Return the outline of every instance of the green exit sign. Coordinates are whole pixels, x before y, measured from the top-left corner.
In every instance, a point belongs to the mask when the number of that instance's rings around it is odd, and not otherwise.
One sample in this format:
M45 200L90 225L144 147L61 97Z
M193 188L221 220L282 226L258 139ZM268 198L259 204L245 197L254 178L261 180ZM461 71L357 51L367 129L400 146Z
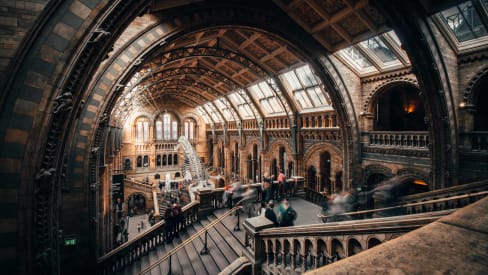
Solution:
M64 245L67 246L73 246L77 244L77 242L76 238L69 238L64 240Z

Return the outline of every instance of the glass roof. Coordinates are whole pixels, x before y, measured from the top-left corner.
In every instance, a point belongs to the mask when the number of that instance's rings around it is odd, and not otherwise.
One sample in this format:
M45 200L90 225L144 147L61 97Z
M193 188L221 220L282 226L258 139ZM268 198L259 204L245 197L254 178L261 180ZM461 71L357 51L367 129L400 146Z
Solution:
M478 10L474 7L472 1L465 2L450 8L441 12L440 14L443 20L447 25L454 35L459 42L463 42L474 39L482 37L487 35L487 29L482 20L480 16L486 16L487 0L479 2L485 9Z
M239 119L237 115L235 113L233 108L225 97L220 97L214 101L215 106L220 110L222 114L226 121L235 121Z
M229 100L237 107L237 110L240 116L244 119L250 119L254 117L253 113L251 108L244 98L240 94L244 91L237 91L233 93L228 95Z
M212 121L205 110L202 106L198 106L197 108L196 106L196 109L203 118L204 120L207 124L211 124L212 122Z
M268 83L269 81L273 85L274 83L272 79L267 81L263 81L257 84L253 85L249 87L250 93L254 98L258 102L259 102L263 112L268 115L281 115L285 113L285 112L282 106L271 88Z
M309 66L305 65L294 70L284 73L279 76L288 91L294 98L302 109L307 109L323 107L331 107L331 101L327 93L323 89L319 79L314 74Z
M203 106L214 122L215 123L219 123L224 122L224 121L221 115L217 110L214 105L210 102L207 103L203 105Z
M391 31L386 33L373 37L341 50L335 53L335 56L360 76L365 76L377 73L381 73L390 70L403 68L410 65L410 62L405 52L401 48L401 42L393 31Z

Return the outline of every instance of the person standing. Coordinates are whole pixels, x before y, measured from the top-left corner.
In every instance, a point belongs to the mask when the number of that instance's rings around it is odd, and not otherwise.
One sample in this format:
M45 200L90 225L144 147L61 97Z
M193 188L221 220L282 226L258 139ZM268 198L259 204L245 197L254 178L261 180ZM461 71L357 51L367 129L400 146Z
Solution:
M273 222L273 224L275 227L279 226L278 220L276 215L274 211L274 204L272 200L270 200L267 204L265 211L265 212L264 216L269 220Z
M288 201L288 200L284 199L281 203L279 207L279 212L278 216L279 226L284 227L289 226L293 226L295 221L297 217L297 213L291 206Z
M285 185L286 177L282 170L280 168L279 173L277 178L278 182L278 188L279 198L282 199L285 197Z

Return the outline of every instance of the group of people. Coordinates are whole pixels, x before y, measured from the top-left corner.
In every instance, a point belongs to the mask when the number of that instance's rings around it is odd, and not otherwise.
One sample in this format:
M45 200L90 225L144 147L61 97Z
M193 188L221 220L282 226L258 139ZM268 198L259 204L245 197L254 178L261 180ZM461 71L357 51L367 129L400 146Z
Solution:
M292 193L292 188L291 183L287 181L284 173L280 169L277 177L275 182L275 175L268 176L270 175L265 172L263 179L262 192L264 201L275 200L281 200L290 197Z
M331 222L338 221L349 220L352 218L342 214L357 211L357 195L354 189L350 189L352 190L331 195L329 199L322 204L322 216L325 218L322 218L323 222Z
M293 209L287 199L283 199L280 204L278 208L278 214L275 213L274 208L274 201L272 200L268 201L265 208L262 212L262 215L269 220L272 221L275 227L280 227L293 226L295 221L297 217L297 213L295 209Z
M180 204L174 199L164 213L166 238L167 243L171 242L173 238L178 236L180 231L185 228L184 217Z

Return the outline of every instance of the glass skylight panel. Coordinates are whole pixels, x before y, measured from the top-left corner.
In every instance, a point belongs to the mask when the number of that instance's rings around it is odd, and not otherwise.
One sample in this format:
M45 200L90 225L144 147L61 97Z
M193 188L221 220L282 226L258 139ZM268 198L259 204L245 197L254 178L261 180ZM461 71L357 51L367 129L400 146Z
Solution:
M353 47L355 46L351 46L349 47L344 49L339 52L341 52L354 63L357 68L361 69L365 69L373 66L367 59L367 58L362 55L358 50Z
M204 105L204 107L210 115L212 118L214 122L218 123L223 122L223 120L221 116L217 111L213 105L212 103L208 103Z
M299 106L303 109L308 109L320 107L330 106L330 100L327 99L327 94L324 90L323 92L320 81L315 75L309 65L306 65L291 71L284 73L280 76L286 88L289 89L289 93L292 93Z
M207 124L211 124L212 122L212 121L209 117L207 113L203 108L202 106L198 106L196 109L203 118L204 120Z
M328 98L328 94L327 94L324 92L322 90L319 86L315 86L315 87L308 88L306 91L309 96L314 103L316 107L323 106L330 106L330 99Z
M221 101L224 99L220 98L216 100L215 99L214 103L219 110L221 110L222 114L227 121L234 121L235 119L229 107L223 102Z
M471 1L468 1L443 11L440 14L444 21L448 26L450 30L454 33L459 42L463 42L477 38L487 35L486 27L485 27ZM482 3L486 8L486 0ZM480 12L487 13L484 11L478 11Z
M314 107L312 103L304 90L299 90L294 93L295 98L299 104L301 108L305 109Z
M273 92L267 83L263 81L258 84L265 97L270 97L274 96Z
M394 31L392 31L394 30L390 31L386 34L390 35L388 36L391 37L398 46L401 47L401 45L402 45L400 40Z
M267 82L264 81L249 87L250 92L253 96L260 104L264 111L268 114L274 114L283 113L284 111L281 105L278 101L273 91ZM271 85L275 85L273 82Z
M298 77L302 84L306 87L317 85L318 85L318 83L309 66L304 66L297 69L296 68L296 73Z
M292 90L296 90L303 89L303 87L301 83L299 81L294 71L289 71L291 72L284 73L282 76L283 80L287 82Z
M363 48L367 48L371 50L383 63L386 63L392 61L397 60L397 58L393 53L379 38L380 37L374 37L359 43Z
M238 92L234 92L228 96L229 100L236 106L237 106L237 110L242 118L246 119L251 118L253 117L253 113L250 107L246 101L244 99Z

